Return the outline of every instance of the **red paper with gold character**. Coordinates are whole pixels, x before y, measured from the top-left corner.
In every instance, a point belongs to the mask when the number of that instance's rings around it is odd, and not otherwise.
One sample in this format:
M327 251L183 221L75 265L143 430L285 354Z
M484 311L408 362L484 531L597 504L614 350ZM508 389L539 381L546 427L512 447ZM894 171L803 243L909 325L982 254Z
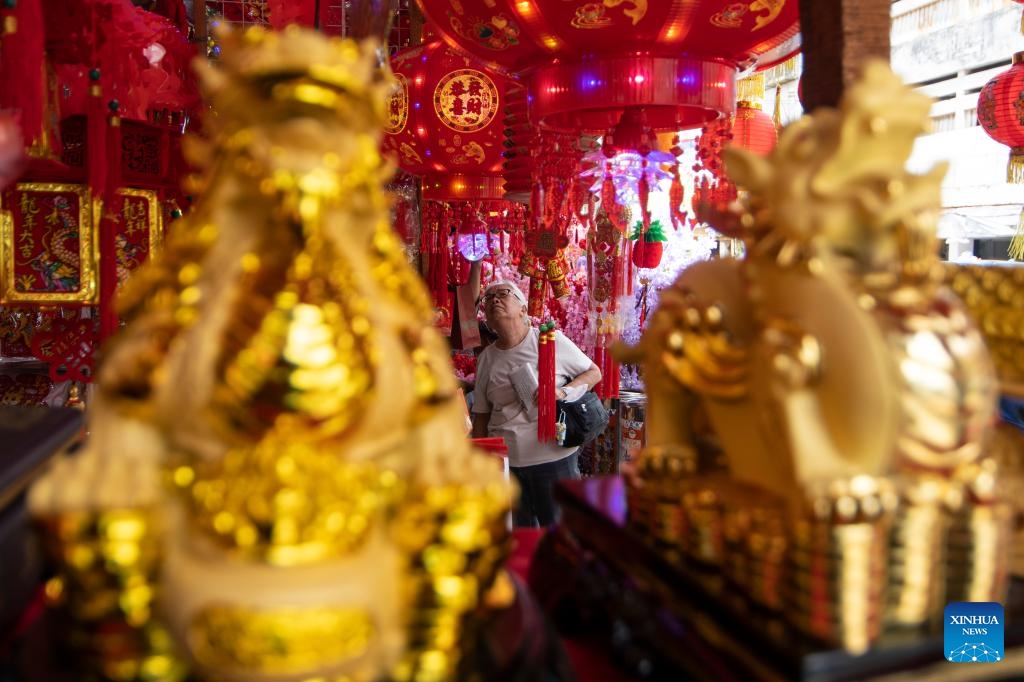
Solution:
M163 239L163 216L157 193L150 190L123 189L118 192L122 197L121 217L115 237L117 257L117 277L119 285L123 283L129 274L159 250Z
M3 193L2 210L2 238L0 248L3 267L0 301L7 303L23 302L44 303L92 303L97 289L90 194L86 186L42 183L21 183Z

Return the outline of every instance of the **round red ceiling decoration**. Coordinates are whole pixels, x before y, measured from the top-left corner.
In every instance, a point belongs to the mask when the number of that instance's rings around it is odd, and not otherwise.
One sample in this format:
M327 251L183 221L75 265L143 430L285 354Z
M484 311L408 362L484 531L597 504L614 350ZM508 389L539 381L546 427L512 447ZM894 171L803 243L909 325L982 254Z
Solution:
M423 179L424 198L442 200L477 199L500 199L502 195L503 110L506 90L513 81L484 67L476 60L448 46L439 40L401 52L392 58L391 64L399 86L389 99L383 148L396 155L400 168Z

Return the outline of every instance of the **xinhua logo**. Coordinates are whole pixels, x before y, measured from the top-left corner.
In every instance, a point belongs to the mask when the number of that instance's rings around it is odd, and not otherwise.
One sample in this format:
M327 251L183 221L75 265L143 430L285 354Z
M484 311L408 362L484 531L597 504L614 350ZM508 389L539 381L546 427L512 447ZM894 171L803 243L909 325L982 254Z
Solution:
M1001 661L1004 655L1004 609L1001 604L994 602L953 602L946 606L944 614L944 641L945 657L947 661L958 663L991 662Z

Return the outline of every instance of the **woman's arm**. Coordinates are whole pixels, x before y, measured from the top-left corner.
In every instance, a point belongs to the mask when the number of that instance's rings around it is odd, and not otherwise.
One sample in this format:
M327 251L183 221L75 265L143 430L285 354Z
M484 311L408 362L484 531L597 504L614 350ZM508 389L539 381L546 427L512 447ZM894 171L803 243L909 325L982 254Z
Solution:
M601 381L602 373L596 364L591 363L590 368L577 376L556 392L556 398L560 400L565 398L568 388L585 385L587 390L591 389Z
M483 438L488 436L488 425L490 418L490 413L473 413L472 418L472 438Z

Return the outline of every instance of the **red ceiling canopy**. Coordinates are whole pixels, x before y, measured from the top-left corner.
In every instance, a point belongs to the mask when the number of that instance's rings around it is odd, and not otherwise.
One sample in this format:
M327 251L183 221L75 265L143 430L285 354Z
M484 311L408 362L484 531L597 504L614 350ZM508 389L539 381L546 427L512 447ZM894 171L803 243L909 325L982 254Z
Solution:
M697 125L734 110L736 72L755 63L764 67L788 57L798 49L798 4L796 0L752 0L745 2L711 0L418 0L428 18L444 33L446 39L502 70L524 74L531 97L532 116L550 127L603 132L616 122L625 108L642 107L653 130L669 130Z

